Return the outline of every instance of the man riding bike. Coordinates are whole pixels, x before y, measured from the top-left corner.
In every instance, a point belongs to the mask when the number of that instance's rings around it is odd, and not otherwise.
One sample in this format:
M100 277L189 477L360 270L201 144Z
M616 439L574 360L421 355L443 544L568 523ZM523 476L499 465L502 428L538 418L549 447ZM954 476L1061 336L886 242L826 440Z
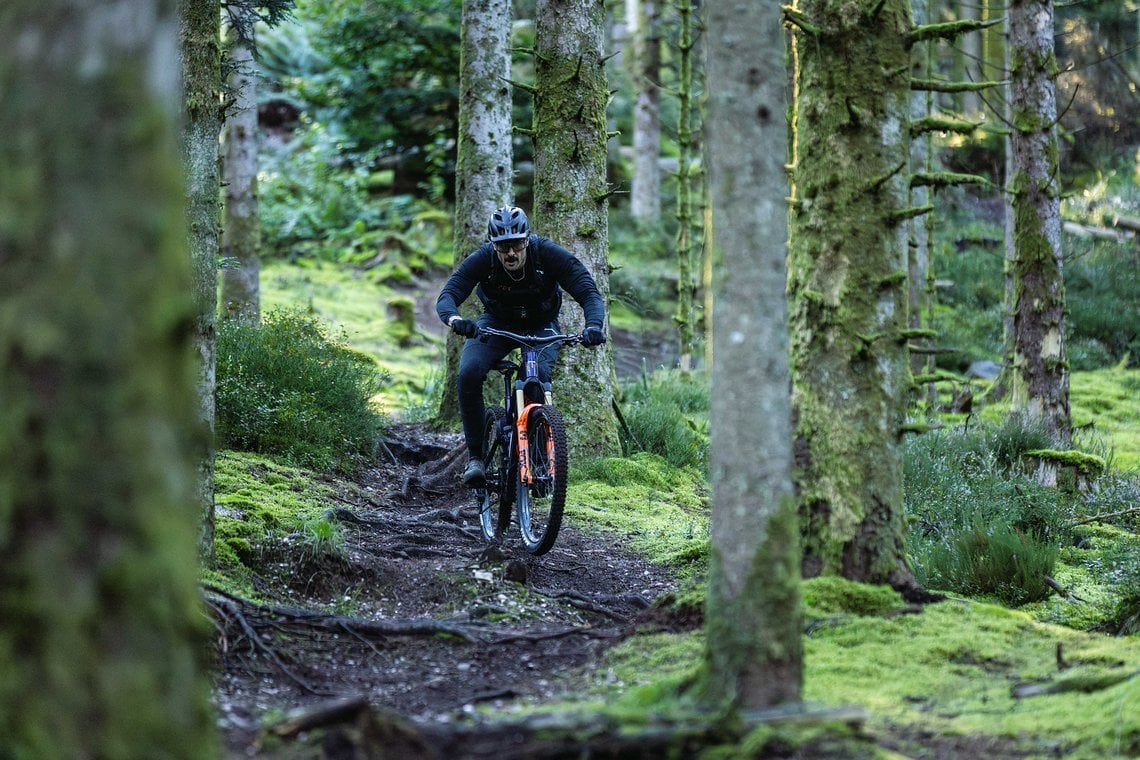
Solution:
M582 345L595 346L605 343L605 303L590 272L574 255L551 240L532 234L526 213L519 207L503 207L493 212L488 223L488 241L467 256L449 278L436 301L437 314L454 332L467 338L462 351L458 374L458 403L469 459L462 478L465 485L475 488L483 486L486 475L482 461L483 383L490 370L516 346L512 342L491 336L479 336L479 328L486 327L518 333L539 334L560 332L557 320L564 290L583 308L585 322ZM458 308L474 290L484 307L476 322L462 318ZM557 357L557 347L541 354L538 370L541 381L549 382Z

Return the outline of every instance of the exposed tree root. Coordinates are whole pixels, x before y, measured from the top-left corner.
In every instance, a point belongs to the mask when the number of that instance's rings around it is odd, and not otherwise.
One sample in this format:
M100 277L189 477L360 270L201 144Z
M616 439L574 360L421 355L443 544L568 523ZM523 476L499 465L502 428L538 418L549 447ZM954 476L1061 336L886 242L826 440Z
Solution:
M825 730L816 733L817 745L800 747L806 758L848 758L869 740L850 733L861 726L866 716L861 710L849 709L810 711L796 707L747 712L729 719L713 714L669 721L655 720L629 725L601 713L541 714L522 718L475 722L417 724L393 713L373 708L359 696L293 711L269 730L281 738L293 738L318 729L325 729L307 737L310 744L319 740L326 751L331 745L349 752L343 756L397 756L406 760L479 760L486 758L495 760L604 758L649 759L696 756L703 748L739 742L742 736L759 725L817 726ZM786 757L787 747L780 742L771 753L760 753L756 757ZM835 726L834 734L828 738L826 727Z

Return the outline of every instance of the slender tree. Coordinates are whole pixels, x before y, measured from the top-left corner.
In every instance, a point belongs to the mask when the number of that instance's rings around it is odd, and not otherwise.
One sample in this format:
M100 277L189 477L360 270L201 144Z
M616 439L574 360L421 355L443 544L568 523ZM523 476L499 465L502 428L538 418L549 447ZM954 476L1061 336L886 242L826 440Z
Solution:
M1013 371L1011 394L1013 409L1041 419L1062 445L1067 445L1071 437L1068 366L1066 361L1064 320L1065 294L1062 269L1059 166L1056 127L1055 55L1053 44L1053 0L1012 0L1009 7L1011 78L1011 175L1007 181L1013 209L1013 256L1011 264L1014 283L1010 310L1013 323Z
M795 480L804 540L803 575L831 574L910 589L915 584L906 560L902 503L902 437L910 379L907 354L907 220L924 210L907 207L908 122L911 16L907 0L883 0L853 12L847 0L802 0L786 13L795 26L794 197L790 222L789 297L796 445Z
M706 127L715 256L711 414L712 547L706 621L707 699L753 709L800 700L802 677L798 586L799 554L796 506L793 494L785 265L787 222L787 139L782 27L777 0L755 3L715 0L708 5L708 35L717 42L708 55L709 93Z
M198 483L201 515L200 552L207 563L212 562L214 527L214 450L213 435L215 417L216 355L217 263L219 252L220 183L218 165L218 138L222 126L220 28L220 0L182 0L179 4L179 49L181 60L183 116L182 150L186 179L186 203L195 310L195 340L199 355L198 397L201 417L208 433L199 460Z
M78 3L67 0L9 0L0 16L0 229L0 469L0 671L0 734L4 755L19 758L141 757L206 758L216 754L205 674L206 630L198 592L193 442L200 434L194 390L193 330L195 317L177 153L178 71L175 3L166 0Z
M606 183L605 166L607 138L605 112L608 97L602 43L605 14L603 0L538 0L536 7L536 80L534 88L535 201L534 215L537 229L578 256L596 280L603 297L608 297L607 220L609 189ZM597 349L569 351L556 381L560 407L567 419L572 454L578 455L608 455L619 451L616 423L612 411L614 364L609 343ZM578 331L583 327L581 310L568 298L559 320L564 331Z
M456 175L456 205L453 232L454 261L456 265L486 239L487 225L491 212L511 201L512 177L510 61L511 5L509 0L465 0L462 5L459 122ZM454 424L458 419L458 402L456 380L463 338L449 334L443 392L437 418L439 424ZM464 307L472 311L467 316L474 318L475 304L470 302Z
M676 219L678 223L675 244L678 274L676 323L678 331L679 365L685 371L691 368L694 348L696 323L694 303L695 289L693 267L693 213L692 190L694 180L691 163L693 140L691 119L693 86L692 63L694 46L693 23L693 8L691 0L678 0L677 7L679 19L678 69L678 120L677 137L678 155Z
M257 70L254 55L256 43L256 10L249 6L236 4L228 8L229 56L230 67L228 81L231 103L225 116L223 172L226 198L222 242L222 256L226 263L222 270L222 305L224 314L257 323L260 317L260 229L257 188L258 150Z
M634 221L644 227L655 226L661 219L660 171L659 167L661 143L660 98L660 70L661 66L660 11L659 0L632 0L636 8L632 16L637 21L633 37L633 80L635 93L633 137L633 173L630 198L630 213Z

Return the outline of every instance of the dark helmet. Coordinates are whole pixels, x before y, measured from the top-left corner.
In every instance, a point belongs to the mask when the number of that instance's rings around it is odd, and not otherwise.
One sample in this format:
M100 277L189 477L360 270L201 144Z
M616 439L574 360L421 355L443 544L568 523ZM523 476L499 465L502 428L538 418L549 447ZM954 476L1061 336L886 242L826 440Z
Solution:
M511 239L525 238L531 234L527 214L519 207L502 207L493 212L488 223L488 239L492 242L498 242Z

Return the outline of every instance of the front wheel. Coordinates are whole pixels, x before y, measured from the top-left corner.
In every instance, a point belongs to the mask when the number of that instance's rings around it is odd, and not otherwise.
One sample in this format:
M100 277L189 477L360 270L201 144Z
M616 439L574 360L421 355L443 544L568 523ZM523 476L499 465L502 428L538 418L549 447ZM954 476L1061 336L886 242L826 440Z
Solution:
M517 482L517 499L519 522L524 544L529 552L538 556L547 552L553 547L561 524L566 498L568 461L565 424L560 413L555 408L542 406L531 410L527 422L528 460L532 483Z
M486 482L483 488L476 490L476 497L479 504L481 531L487 541L492 542L500 538L510 523L513 488L507 488L507 481L510 474L503 466L507 459L503 449L503 441L499 434L505 415L502 407L486 408L484 417L483 434L483 459L486 475Z

